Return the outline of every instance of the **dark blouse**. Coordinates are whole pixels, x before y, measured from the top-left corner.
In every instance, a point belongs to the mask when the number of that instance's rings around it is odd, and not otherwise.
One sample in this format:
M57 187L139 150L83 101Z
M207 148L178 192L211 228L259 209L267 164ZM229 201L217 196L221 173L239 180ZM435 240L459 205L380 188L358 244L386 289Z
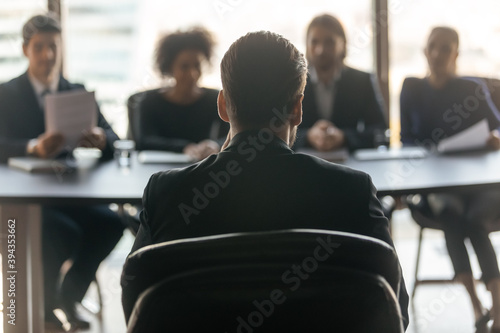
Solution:
M427 146L431 143L436 144L445 137L453 135L464 130L482 120L487 119L491 130L500 127L500 114L491 100L489 92L485 85L478 80L459 78L452 78L442 89L436 89L432 87L427 79L408 78L404 81L400 97L401 127L401 140L404 145L420 145Z
M138 149L143 150L163 150L177 152L182 152L185 146L191 143L197 143L203 140L208 139L216 140L226 135L229 126L219 118L217 108L217 102L218 90L203 88L203 92L199 99L193 103L188 105L179 105L171 102L165 99L161 90L148 91L140 103L140 130L143 135Z

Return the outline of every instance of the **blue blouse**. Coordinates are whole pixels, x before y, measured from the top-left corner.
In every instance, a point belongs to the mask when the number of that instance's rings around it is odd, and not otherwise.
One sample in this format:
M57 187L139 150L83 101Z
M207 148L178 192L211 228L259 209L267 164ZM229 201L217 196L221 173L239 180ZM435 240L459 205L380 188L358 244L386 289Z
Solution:
M404 145L412 145L427 146L431 143L436 144L444 138L458 133L482 120L487 119L491 130L500 127L500 113L492 102L489 91L479 78L452 78L442 89L436 89L432 87L427 79L411 78L405 78L400 97L401 127L401 140Z

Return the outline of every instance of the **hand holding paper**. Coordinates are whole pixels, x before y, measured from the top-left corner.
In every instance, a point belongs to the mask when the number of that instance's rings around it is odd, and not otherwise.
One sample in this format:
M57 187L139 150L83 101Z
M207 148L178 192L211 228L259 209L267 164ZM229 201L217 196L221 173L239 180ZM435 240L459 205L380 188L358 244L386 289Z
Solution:
M500 150L500 136L498 130L493 130L490 134L490 136L487 142L487 145L490 147L495 150Z
M103 150L106 146L106 136L105 132L102 128L96 127L95 127L90 131L84 131L83 135L79 143L80 148L81 147L90 148L97 148L101 150Z
M33 152L35 156L42 158L50 158L55 156L62 150L64 143L64 138L61 134L57 133L50 134L48 133L43 133L37 138L37 142L34 148Z
M437 147L438 151L442 153L458 151L472 150L477 149L485 148L490 136L489 126L487 120L483 118L483 120L468 128L450 137L444 139L440 141Z

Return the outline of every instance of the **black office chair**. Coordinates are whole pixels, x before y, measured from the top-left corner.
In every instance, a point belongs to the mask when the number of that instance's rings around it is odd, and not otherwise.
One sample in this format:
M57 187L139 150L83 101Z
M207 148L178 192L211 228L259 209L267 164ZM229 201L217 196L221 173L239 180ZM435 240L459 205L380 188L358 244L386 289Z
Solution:
M371 238L342 232L297 229L292 230L229 234L172 241L146 247L137 251L127 258L122 276L122 300L129 333L140 332L235 331L240 324L246 331L253 330L260 332L330 332L342 330L346 332L403 332L401 315L397 298L401 276L397 257L393 249L384 242Z
M135 93L128 98L127 103L128 125L126 137L127 139L135 141L137 150L143 150L142 134L140 122L141 116L140 104L145 96L150 93L154 93L161 88L155 88L157 89L148 90ZM137 233L140 225L139 214L132 214L125 208L123 204L119 204L119 213L123 218L128 228L135 237ZM143 207L137 206L134 210L140 211Z
M361 271L341 268L327 268L313 273L294 291L280 279L281 275L291 268L284 265L262 265L230 266L196 270L166 279L151 287L141 294L135 306L128 325L128 333L150 332L236 332L240 326L245 333L254 329L259 332L402 332L399 306L391 288L381 276Z
M140 123L141 115L140 104L144 97L148 94L157 92L161 88L151 89L153 90L142 91L134 94L129 97L127 101L127 111L129 123L127 131L127 139L134 140L136 143L136 149L141 151L142 147L142 136Z
M417 286L424 284L430 284L453 283L453 279L448 278L428 279L419 278L419 272L424 230L427 229L443 230L443 225L435 217L430 207L426 196L418 195L410 195L405 198L405 201L410 211L412 218L420 227L416 261L415 265L414 284L412 292L412 300L415 295ZM500 231L500 221L496 221L486 226L488 231L491 232Z

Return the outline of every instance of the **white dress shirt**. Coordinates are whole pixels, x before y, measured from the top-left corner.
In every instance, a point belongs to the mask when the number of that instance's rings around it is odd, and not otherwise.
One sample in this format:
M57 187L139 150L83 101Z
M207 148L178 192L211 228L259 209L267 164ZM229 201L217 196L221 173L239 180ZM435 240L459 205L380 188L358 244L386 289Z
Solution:
M309 70L310 76L310 81L314 86L315 96L319 114L321 119L331 119L333 112L333 107L335 99L336 89L336 85L340 78L341 70L337 71L327 84L320 81L313 65Z
M51 82L48 86L42 83L28 72L28 78L34 90L36 98L41 109L44 110L45 106L44 99L46 93L53 93L57 92L58 87L59 83L59 75L56 76L56 79ZM35 151L35 147L38 142L37 138L29 140L26 149L26 153L29 155L33 155Z
M59 76L57 75L56 77L48 86L42 83L37 79L28 73L28 77L31 84L34 89L37 100L42 110L43 108L44 110L44 97L47 92L49 93L53 93L57 92L59 81Z

